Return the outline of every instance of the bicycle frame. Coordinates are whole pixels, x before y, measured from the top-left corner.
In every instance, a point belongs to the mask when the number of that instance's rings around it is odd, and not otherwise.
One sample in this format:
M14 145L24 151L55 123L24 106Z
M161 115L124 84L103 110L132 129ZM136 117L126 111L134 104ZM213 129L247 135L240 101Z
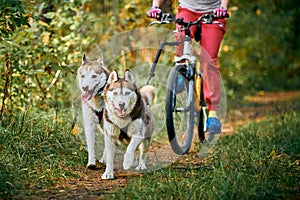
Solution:
M184 45L183 50L183 54L180 56L176 56L174 57L174 61L175 65L178 64L184 64L187 66L189 77L186 78L189 78L194 77L194 83L193 87L196 94L197 100L200 100L201 94L201 87L202 77L201 64L197 65L197 58L191 54L191 46L190 48L192 37L191 39L190 34L188 30L185 30L185 36L184 40L181 41L171 42L166 41L166 39L161 43L159 47L156 55L151 68L150 70L149 77L146 83L147 84L149 84L151 79L155 76L155 70L161 54L165 46L177 46L183 43ZM197 110L201 109L200 105L200 101L197 102L199 103L195 103L195 106ZM192 98L193 94L189 94L189 98ZM185 61L185 64L180 62Z

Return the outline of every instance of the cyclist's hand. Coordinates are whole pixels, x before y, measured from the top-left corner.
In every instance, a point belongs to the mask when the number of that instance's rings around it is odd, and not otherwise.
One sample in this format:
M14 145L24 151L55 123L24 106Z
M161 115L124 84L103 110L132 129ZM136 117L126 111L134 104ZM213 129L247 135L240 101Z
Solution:
M161 13L161 10L157 7L153 7L147 12L147 16L150 18L156 18L157 19L158 18L160 13Z
M227 9L226 9L223 7L219 8L218 8L214 10L215 17L226 17L227 13Z

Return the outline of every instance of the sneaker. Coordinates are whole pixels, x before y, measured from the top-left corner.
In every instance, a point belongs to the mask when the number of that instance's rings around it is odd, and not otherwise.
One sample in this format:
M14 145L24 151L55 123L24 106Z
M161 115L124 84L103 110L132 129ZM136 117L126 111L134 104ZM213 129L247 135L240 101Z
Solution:
M177 81L176 94L181 93L185 88L184 80L182 76L183 75L178 75L177 77Z
M208 118L206 122L207 131L208 133L217 134L221 133L221 124L219 120L220 119L218 119L214 117L210 117L212 118Z
M215 139L219 137L221 132L221 125L220 120L214 117L210 117L212 118L208 118L206 122L207 132L207 136L204 142L205 144L214 145L216 141Z

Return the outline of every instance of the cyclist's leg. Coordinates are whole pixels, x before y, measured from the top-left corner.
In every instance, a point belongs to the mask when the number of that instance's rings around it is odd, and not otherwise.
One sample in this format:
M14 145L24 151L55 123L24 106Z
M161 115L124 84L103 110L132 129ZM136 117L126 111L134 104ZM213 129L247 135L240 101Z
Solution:
M225 19L221 19L218 21L222 21L223 25L215 24L204 24L202 27L201 53L202 65L203 72L204 78L204 96L208 106L209 113L207 126L209 132L216 133L221 132L221 124L217 116L217 112L220 101L221 81L220 73L220 69L217 63L218 54L221 42L225 33L225 29L226 21Z

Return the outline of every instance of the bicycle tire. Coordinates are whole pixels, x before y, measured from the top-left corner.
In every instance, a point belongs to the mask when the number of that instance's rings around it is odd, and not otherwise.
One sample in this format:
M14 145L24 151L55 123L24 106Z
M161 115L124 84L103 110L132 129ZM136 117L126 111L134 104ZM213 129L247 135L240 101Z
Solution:
M188 73L185 65L177 65L171 69L168 78L167 82L166 97L166 123L169 141L172 149L176 154L181 155L187 153L190 148L193 139L194 125L194 120L195 116L194 111L194 92L193 90L194 86L194 82L193 78L187 79L185 73ZM182 91L178 91L180 88L177 80L181 75L184 85Z

